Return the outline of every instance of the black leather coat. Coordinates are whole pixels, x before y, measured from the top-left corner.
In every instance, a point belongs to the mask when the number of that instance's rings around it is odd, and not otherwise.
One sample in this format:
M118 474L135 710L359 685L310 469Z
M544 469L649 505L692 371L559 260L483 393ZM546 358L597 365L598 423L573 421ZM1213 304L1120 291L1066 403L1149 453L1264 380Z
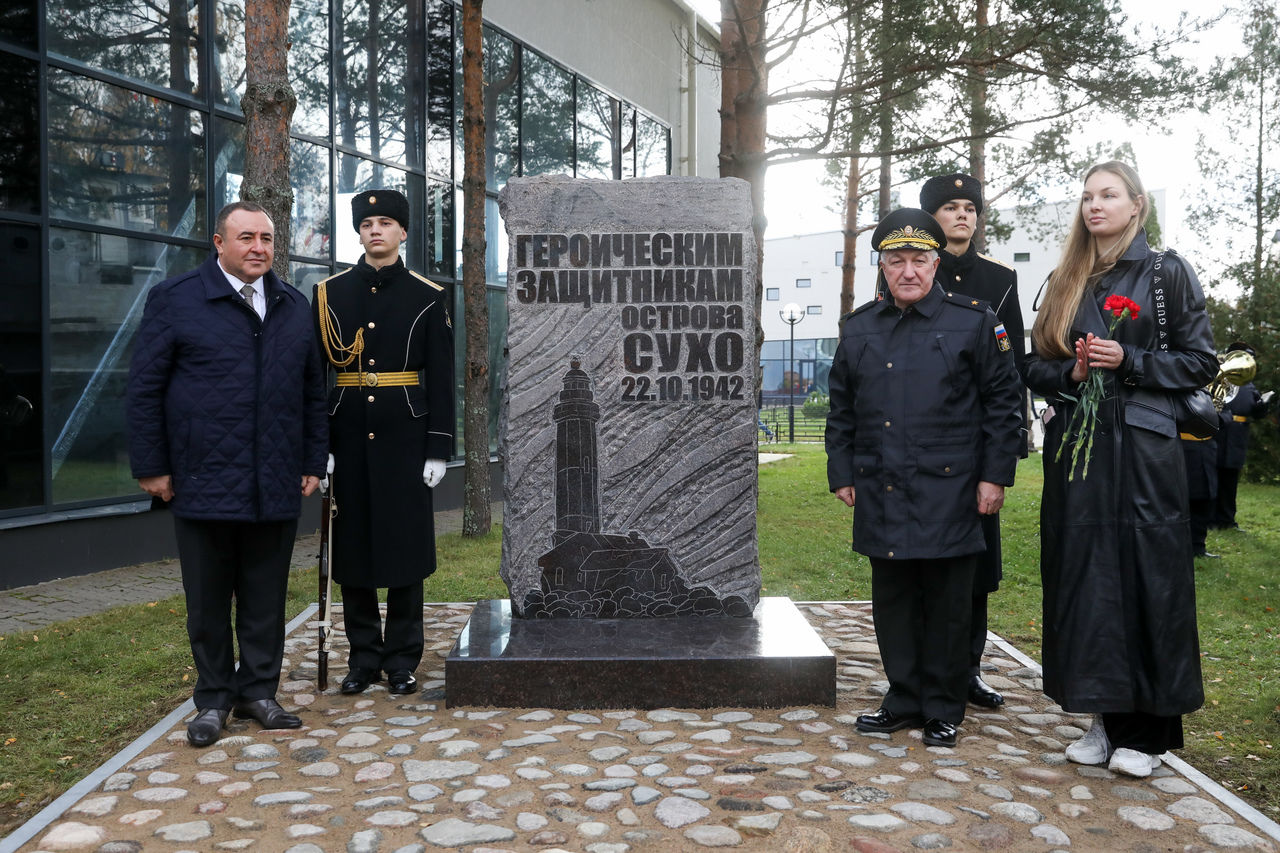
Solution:
M333 578L344 585L375 588L405 586L429 576L436 567L431 490L421 480L426 459L449 459L453 449L454 415L454 362L449 303L445 289L406 269L401 262L375 270L362 259L356 266L325 281L328 308L341 341L350 346L358 327L364 332L363 370L388 372L419 371L422 380L417 385L377 387L335 386L329 393L331 451L335 458L334 497L339 509L332 528ZM357 372L354 361L337 372Z
M1191 267L1175 253L1166 253L1159 267L1141 232L1115 267L1083 301L1070 336L1108 333L1101 305L1111 293L1127 296L1142 306L1139 316L1121 323L1114 336L1126 350L1123 365L1107 377L1109 397L1102 403L1088 478L1068 479L1069 448L1058 463L1054 459L1073 405L1058 395L1075 393L1071 358L1042 358L1032 346L1025 377L1031 390L1047 397L1055 412L1046 425L1041 532L1044 691L1071 712L1142 712L1169 716L1187 713L1203 704L1185 466L1169 394L1205 386L1216 373L1217 364L1203 293Z

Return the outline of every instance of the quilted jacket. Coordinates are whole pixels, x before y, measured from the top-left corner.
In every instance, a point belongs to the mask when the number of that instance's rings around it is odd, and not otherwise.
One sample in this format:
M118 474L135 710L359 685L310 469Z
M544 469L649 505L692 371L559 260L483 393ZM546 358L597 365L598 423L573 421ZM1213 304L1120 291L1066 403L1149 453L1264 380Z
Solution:
M127 399L131 469L136 479L171 474L175 494L170 506L177 516L202 520L279 521L300 516L302 475L324 476L328 443L323 364L315 341L310 308L304 296L270 272L264 278L267 306L264 320L231 287L213 255L198 268L160 283L150 291L134 344Z

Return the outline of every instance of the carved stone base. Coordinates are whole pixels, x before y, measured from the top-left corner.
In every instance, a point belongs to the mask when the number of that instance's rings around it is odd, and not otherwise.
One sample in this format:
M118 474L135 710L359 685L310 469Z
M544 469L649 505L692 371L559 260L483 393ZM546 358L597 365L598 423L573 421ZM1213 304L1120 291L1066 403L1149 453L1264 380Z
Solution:
M835 706L836 658L788 597L762 597L751 617L683 617L640 619L513 619L509 599L479 601L446 661L446 703L448 707L479 706L573 709L580 708L662 708Z

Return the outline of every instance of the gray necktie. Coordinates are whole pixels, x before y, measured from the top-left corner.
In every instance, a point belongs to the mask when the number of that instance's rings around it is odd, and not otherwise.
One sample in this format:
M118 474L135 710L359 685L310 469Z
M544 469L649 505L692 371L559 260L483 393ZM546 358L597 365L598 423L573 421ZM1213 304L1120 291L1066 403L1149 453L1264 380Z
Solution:
M240 290L241 295L252 309L257 313L258 313L253 299L255 288L249 284L245 284Z

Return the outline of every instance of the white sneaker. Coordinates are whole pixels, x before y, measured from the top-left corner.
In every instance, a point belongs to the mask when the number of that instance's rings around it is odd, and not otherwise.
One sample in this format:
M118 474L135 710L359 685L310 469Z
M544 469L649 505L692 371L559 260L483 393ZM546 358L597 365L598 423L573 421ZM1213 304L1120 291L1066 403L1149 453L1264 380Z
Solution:
M1114 752L1108 766L1109 770L1133 777L1141 778L1149 776L1152 770L1159 765L1160 758L1139 751L1126 748L1117 748Z
M1066 757L1072 762L1088 765L1097 765L1106 762L1112 753L1111 746L1106 734L1100 715L1095 715L1092 725L1083 737L1068 746L1065 751Z

